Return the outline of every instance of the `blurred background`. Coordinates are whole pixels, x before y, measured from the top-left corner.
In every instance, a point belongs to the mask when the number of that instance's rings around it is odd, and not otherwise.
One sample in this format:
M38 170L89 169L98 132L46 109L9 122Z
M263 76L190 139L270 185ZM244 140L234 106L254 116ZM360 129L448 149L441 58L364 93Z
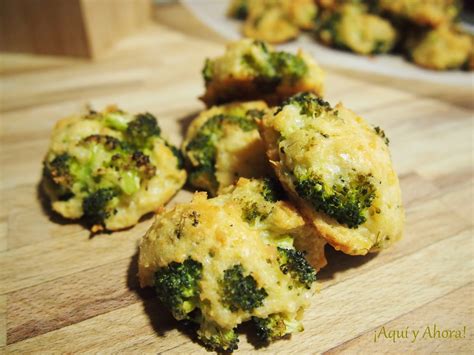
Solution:
M67 0L0 0L0 51L4 53L28 53L40 55L93 59L97 60L111 53L120 41L136 34L155 23L186 34L191 38L197 36L215 41L234 40L240 38L244 32L243 21L238 21L229 13L231 4L245 4L248 8L247 0ZM424 70L407 62L400 53L385 55L385 51L373 53L383 55L353 55L358 52L357 45L343 43L346 50L335 50L333 45L316 40L312 30L304 28L297 37L278 42L282 49L293 51L303 48L313 54L322 65L356 74L360 72L411 80L467 87L472 85L472 76L458 70L444 71L445 67L463 69L469 66L467 57L469 49L459 49L470 41L466 38L460 41L458 33L444 38L435 32L438 44L432 48L423 48L422 66L439 66L438 71ZM464 31L472 31L474 1L464 1L464 7L459 17ZM280 37L276 32L283 31L281 24L270 24L268 19L266 34L258 28L254 31L257 39ZM318 18L324 18L325 3L335 3L331 0L316 0ZM466 59L460 59L453 65L450 58L440 53L453 52ZM298 16L303 17L309 10L303 6L299 8L290 2L291 11L301 12ZM470 62L474 66L474 53L471 36ZM364 29L354 28L354 37L360 35ZM417 27L411 32L428 32L422 27ZM407 25L403 22L397 30L399 34ZM261 17L270 10L263 8ZM389 19L394 24L398 21L386 17L382 21ZM439 60L430 59L437 56L444 57ZM394 40L386 45L392 48ZM12 61L13 56L2 60ZM399 52L398 43L394 49ZM377 44L382 42L373 40ZM379 31L370 29L366 31Z

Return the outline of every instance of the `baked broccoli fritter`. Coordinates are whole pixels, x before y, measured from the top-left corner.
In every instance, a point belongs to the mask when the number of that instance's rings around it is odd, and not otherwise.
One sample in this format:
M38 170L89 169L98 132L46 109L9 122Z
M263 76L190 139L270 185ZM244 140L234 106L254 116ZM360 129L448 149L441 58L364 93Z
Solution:
M459 69L468 66L469 58L474 49L473 36L462 32L453 26L446 25L433 29L421 31L410 34L407 39L405 45L409 59L418 65L427 68L437 70Z
M246 37L269 42L270 43L281 43L293 39L299 35L300 29L305 30L309 30L314 27L314 23L317 13L317 7L313 0L247 0L247 14L245 23L243 27L243 31Z
M83 116L75 116L59 121L54 129L49 150L44 160L43 177L43 186L51 200L53 209L66 218L77 219L81 218L96 232L103 229L114 230L125 228L136 224L141 216L157 209L170 199L184 183L186 176L174 152L176 148L169 144L162 136L156 118L148 113L133 116L114 107L111 107L100 113L92 111Z
M267 109L265 102L249 102L214 107L203 112L191 123L182 146L182 150L189 175L188 182L196 188L206 190L212 195L216 195L221 189L234 183L241 177L262 177L268 175L271 170L266 159L263 145L258 130L257 123L263 116Z
M296 250L294 245L301 238L307 238L310 243L315 236L313 231L290 203L281 200L269 201L267 196L278 196L276 191L269 194L272 185L263 180L249 180L241 178L235 186L231 186L218 197L207 199L205 193L196 193L191 203L177 205L174 209L161 213L140 243L139 268L139 278L142 286L154 286L159 299L170 311L176 319L190 321L198 326L198 338L208 349L216 351L231 351L237 349L238 337L235 331L239 324L253 319L257 326L257 334L265 341L271 341L292 333L303 330L301 316L315 290L316 272L304 258L304 253ZM250 222L243 217L243 211L248 204L253 206L256 214L265 213L267 217ZM320 254L319 266L325 264L322 243L318 252L313 249L313 255ZM313 232L310 238L308 230Z
M404 220L400 189L397 176L393 169L387 143L387 136L381 134L361 118L340 104L333 108L330 104L309 93L301 93L291 98L274 110L273 114L267 115L261 123L261 132L267 148L267 154L279 179L301 210L325 239L337 249L349 254L365 254L370 251L377 251L390 245L402 236Z
M380 10L393 17L397 17L418 25L424 26L437 27L444 23L452 22L458 15L461 9L461 0L378 0L377 5Z
M321 95L323 91L324 74L312 57L300 51L296 54L276 51L264 42L255 40L245 39L228 45L226 51L223 56L213 59L207 59L203 71L203 75L206 87L206 92L201 98L208 106L225 103L230 101L263 100L270 104L279 103L283 100L300 91L309 91Z
M294 38L299 34L300 30L309 30L313 29L315 20L318 12L318 8L313 0L232 0L227 11L228 16L240 20L245 20L243 31L247 37L272 43L280 43L285 42Z
M356 2L349 2L324 11L317 22L316 31L316 36L318 40L327 45L333 47L346 50L365 55L387 53L394 47L397 37L397 33L395 29L388 20L374 14L368 12L368 8L365 4Z

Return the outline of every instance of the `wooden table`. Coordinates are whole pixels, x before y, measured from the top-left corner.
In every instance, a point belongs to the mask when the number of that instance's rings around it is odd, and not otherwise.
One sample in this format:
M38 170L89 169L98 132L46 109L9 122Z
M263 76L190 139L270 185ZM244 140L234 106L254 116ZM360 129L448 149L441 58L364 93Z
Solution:
M152 221L148 219L128 231L89 238L88 231L51 213L38 187L41 174L41 162L47 148L50 130L57 119L82 109L87 103L99 108L114 102L131 112L150 111L158 116L163 129L176 144L190 117L204 107L196 98L203 90L200 70L205 57L223 52L223 41L202 26L178 6L158 10L162 22L123 42L105 59L95 62L14 55L1 55L1 135L0 158L1 169L0 256L0 352L56 351L61 352L131 352L206 353L168 314L161 311L151 290L139 290L137 283L137 243ZM377 255L353 258L328 249L329 266L320 272L321 290L306 314L304 332L259 351L268 353L363 352L469 352L473 351L473 208L473 91L397 81L328 69L327 74L327 99L333 103L341 101L374 124L382 126L390 137L393 159L401 180L407 223L405 238L394 247ZM239 352L255 351L242 334ZM174 201L189 199L190 192L181 192ZM417 338L413 338L413 331L419 331Z

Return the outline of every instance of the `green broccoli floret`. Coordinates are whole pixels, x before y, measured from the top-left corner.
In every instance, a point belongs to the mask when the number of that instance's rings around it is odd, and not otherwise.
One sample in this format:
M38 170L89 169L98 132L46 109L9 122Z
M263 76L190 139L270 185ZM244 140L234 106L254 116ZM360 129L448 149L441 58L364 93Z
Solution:
M188 257L183 263L173 262L167 266L159 268L155 273L154 282L155 288L158 298L171 312L177 320L182 320L188 317L186 316L195 309L198 302L199 292L199 283L202 273L202 264Z
M200 328L197 332L198 334L198 338L208 350L215 351L220 353L225 352L229 353L237 349L239 340L238 335L234 329L224 329L220 327L214 323L200 320Z
M235 312L239 310L250 311L262 305L264 299L269 295L264 288L258 288L256 281L251 275L244 276L244 270L241 264L232 267L224 271L223 279L220 281L222 288L222 297L221 302L229 307L232 312Z
M284 192L281 186L275 179L271 178L264 178L262 187L261 194L265 200L265 201L272 202L276 202L279 200L283 200L285 196Z
M53 185L60 199L64 200L72 196L71 189L74 181L74 177L72 175L70 171L70 167L72 160L73 160L69 154L65 153L55 157L51 162L44 161L43 166L43 175L46 180Z
M269 210L264 210L259 208L259 206L257 202L245 201L241 201L242 207L242 217L246 222L250 224L254 224L257 220L262 221L263 221L269 216L270 212Z
M128 125L128 117L126 113L116 108L115 110L107 112L103 114L100 114L94 111L89 113L89 117L95 119L104 119L107 126L114 129L122 132L126 130Z
M293 54L286 52L280 51L282 52L275 52L271 54L270 61L280 79L287 78L292 82L297 81L306 74L308 68L306 64L303 59Z
M117 186L127 195L131 195L140 189L140 183L145 180L149 179L156 174L156 168L151 162L149 157L139 150L133 150L126 144L113 137L104 135L92 135L82 140L79 144L89 149L92 153L89 164L95 170L99 167L104 167L93 177L92 181L87 182L88 189L95 185L102 187ZM84 180L77 176L77 180L84 181Z
M262 341L266 342L270 342L284 337L290 334L297 332L303 331L303 326L299 321L295 320L290 320L286 318L279 314L273 314L265 318L251 317L256 327L256 334Z
M182 153L178 148L166 141L165 142L166 146L168 147L176 158L177 160L177 168L180 169L184 169L184 157Z
M230 16L236 19L240 20L244 20L247 18L248 14L248 0L237 0L239 1L235 1L232 3L232 7L230 11Z
M262 90L266 92L272 90L282 82L287 79L291 84L303 77L308 70L307 65L303 59L291 53L283 52L284 51L271 52L263 41L254 41L254 45L260 49L260 55L256 56L253 52L245 54L242 59L244 64L256 73L255 84Z
M324 34L324 36L330 39L330 42L333 47L343 50L347 50L349 49L342 39L340 38L339 33L338 26L342 18L341 12L330 12L332 13L326 12L322 14L316 22L316 33L319 35Z
M212 117L203 124L193 139L183 148L186 154L193 157L193 162L187 160L189 173L188 180L191 185L206 189L211 192L217 190L218 184L215 175L215 169L217 150L217 145L219 140L222 136L222 126L225 122L237 125L244 131L250 131L258 128L254 119L244 116L240 116L219 114Z
M291 277L295 280L297 285L305 288L310 289L312 285L316 280L316 272L304 257L304 253L295 249L291 248L287 248L277 247L279 255L278 261L279 261L281 271L285 274L289 273Z
M95 230L100 230L104 222L109 216L115 212L114 205L112 201L117 195L117 191L112 188L103 188L91 193L83 199L82 208L83 206L83 218L88 224L92 226L96 226Z
M358 175L347 178L340 177L339 182L331 186L327 185L320 176L314 174L297 177L294 182L296 191L300 197L311 203L316 210L323 212L335 219L340 223L346 225L350 228L356 228L366 221L365 212L371 205L375 197L376 190L370 179L370 175Z
M190 185L203 189L209 192L217 191L219 185L216 178L215 173L215 167L213 166L204 165L194 168L190 168L188 174L188 181Z
M329 103L320 98L313 94L308 92L303 92L295 95L284 101L282 105L277 109L276 114L283 110L284 107L288 105L294 105L300 108L300 113L307 116L316 117L320 116L323 112L327 112L331 111L331 107Z
M150 148L150 138L155 137L160 135L161 130L156 119L152 114L148 113L136 115L135 119L128 123L125 133L125 138L127 142L135 147L142 148Z
M210 59L206 59L205 62L204 66L202 70L202 75L206 84L210 83L212 81L213 75L213 63Z
M255 45L260 48L260 55L257 55L253 52L247 53L243 55L242 59L242 63L253 71L260 79L264 78L269 81L275 81L276 86L280 79L272 62L271 59L272 54L269 52L268 48L264 42L258 41L254 41Z

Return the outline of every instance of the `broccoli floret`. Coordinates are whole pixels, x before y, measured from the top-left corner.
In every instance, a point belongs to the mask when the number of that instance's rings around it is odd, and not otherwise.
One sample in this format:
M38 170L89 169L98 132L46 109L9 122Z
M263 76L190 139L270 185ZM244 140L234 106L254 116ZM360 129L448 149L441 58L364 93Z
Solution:
M269 178L264 178L262 187L261 194L265 200L265 201L272 202L276 202L279 200L283 200L285 195L283 190L281 186L275 179Z
M206 59L205 62L204 66L202 70L202 75L206 84L210 83L212 81L213 75L213 63L210 59Z
M198 301L199 293L199 283L202 273L202 264L188 257L183 263L173 262L167 266L159 268L155 273L154 283L156 292L159 300L168 308L177 320L185 319L189 313L195 309Z
M257 122L252 118L254 117L240 116L229 115L222 118L222 121L228 122L239 126L243 131L248 132L254 130L258 128Z
M296 81L305 75L308 69L306 64L303 59L290 53L285 52L281 51L272 53L270 59L271 63L279 77L284 78L288 78L292 82Z
M188 175L188 181L190 185L201 188L209 192L217 191L219 185L216 178L215 173L215 167L213 166L204 165L194 168L190 168Z
M88 148L92 153L89 165L96 167L104 167L93 177L92 181L88 181L87 185L89 189L94 185L107 186L118 186L125 194L130 195L139 190L141 181L149 179L156 174L156 168L151 162L148 156L138 150L133 150L126 144L113 137L104 135L92 135L82 140L79 144ZM79 182L85 179L78 177Z
M168 147L176 158L177 160L177 168L180 169L184 169L184 158L182 152L178 148L166 141L165 142L166 146Z
M153 177L156 173L156 168L151 162L149 156L140 151L135 151L132 155L131 159L133 163L135 168L138 170L139 174L142 179L148 179ZM132 166L131 168L129 165L128 170L131 170Z
M117 110L110 111L103 114L102 116L96 112L92 112L89 116L96 119L103 117L105 120L105 124L109 127L117 130L122 132L126 130L128 125L128 117L123 111L116 109Z
M297 285L305 288L310 289L312 284L316 281L316 272L307 261L304 256L304 253L292 248L287 248L277 247L279 255L279 262L281 271L285 274L289 273L291 277L295 280Z
M214 191L218 188L218 183L215 176L215 169L217 150L217 144L222 135L222 126L225 122L237 125L244 131L250 131L258 128L254 119L244 116L240 116L219 114L212 117L203 124L195 136L187 145L184 149L186 153L192 157L193 162L187 161L189 170L189 175L188 180L191 185L203 188L209 191Z
M241 264L232 267L224 271L223 279L220 281L222 288L222 303L228 306L231 311L235 312L239 310L250 311L262 305L264 299L269 295L264 288L258 288L256 281L251 275L244 276L244 270Z
M256 333L259 338L265 342L270 342L284 337L295 332L303 331L303 326L299 321L295 320L290 320L286 318L279 314L273 314L265 318L251 317L256 327Z
M242 201L242 217L246 222L250 224L254 224L256 220L263 221L269 216L270 212L271 211L266 211L259 208L259 206L257 202L246 201Z
M338 26L342 18L341 12L337 12L325 13L316 21L316 33L322 38L329 39L329 41L334 48L338 48L344 50L348 50L347 46L344 42L339 36Z
M152 114L148 113L136 115L135 119L128 123L125 134L125 138L127 142L135 147L142 148L150 148L150 138L155 137L160 135L161 130L156 119Z
M93 231L101 230L105 219L115 212L114 205L111 201L117 196L116 190L112 188L104 188L96 191L90 194L83 199L82 208L83 206L83 217L85 221L93 227Z
M198 322L201 323L200 328L197 332L198 334L198 338L208 350L219 352L231 352L237 349L239 340L238 335L234 329L224 329L220 327L214 323L201 320Z
M254 71L258 76L265 78L268 80L274 79L278 85L279 78L275 68L271 60L273 54L269 52L268 48L264 42L258 41L254 41L254 43L260 50L260 55L256 55L256 53L252 52L244 54L242 58L243 64Z
M377 126L373 128L374 129L377 135L380 136L387 146L389 145L390 141L388 137L386 135L384 131L384 130Z
M95 134L96 135L91 135L83 139L79 144L83 145L94 144L102 145L107 151L110 151L118 149L123 147L121 141L116 138L111 136Z
M244 64L250 68L256 73L257 77L254 79L257 86L266 91L272 90L284 80L287 80L293 83L305 75L308 69L307 65L303 59L293 54L281 51L279 52L270 52L265 43L260 41L255 41L253 44L261 49L260 55L257 56L253 53L245 54L242 59Z
M300 108L300 113L307 116L316 117L320 116L323 112L327 112L331 110L330 104L322 99L311 93L307 92L303 92L293 96L288 99L277 109L276 114L283 110L284 107L288 105L294 105Z
M248 14L248 0L236 0L231 3L231 7L229 11L229 15L234 18L240 20L244 20L247 18Z
M339 182L331 186L327 185L318 175L313 174L298 177L294 180L295 188L300 197L311 203L316 210L323 212L335 219L340 223L346 225L350 228L356 228L366 221L365 212L371 205L375 197L376 190L371 181L370 176L360 174L346 179L340 177Z
M70 155L65 153L55 157L51 162L45 161L43 165L43 175L54 187L57 191L59 198L64 200L72 196L71 190L74 179L70 171L70 167L72 159Z

